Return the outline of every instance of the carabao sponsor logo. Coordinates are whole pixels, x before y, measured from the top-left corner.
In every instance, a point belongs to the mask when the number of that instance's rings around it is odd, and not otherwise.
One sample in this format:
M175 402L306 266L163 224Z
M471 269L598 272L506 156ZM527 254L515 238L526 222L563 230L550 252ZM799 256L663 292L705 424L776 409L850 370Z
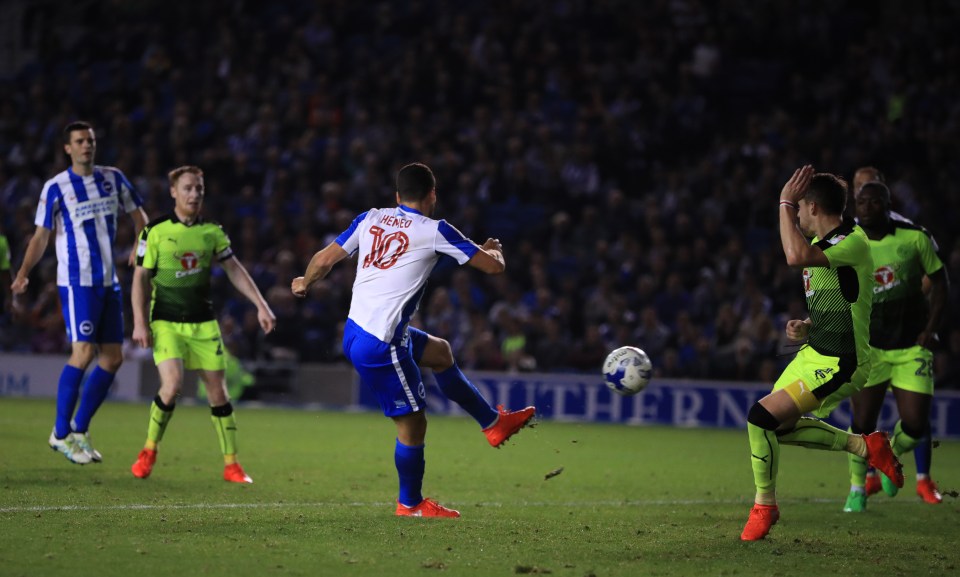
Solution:
M901 284L901 282L897 277L895 268L887 265L878 268L874 273L875 286L873 288L873 292L876 294L890 290Z

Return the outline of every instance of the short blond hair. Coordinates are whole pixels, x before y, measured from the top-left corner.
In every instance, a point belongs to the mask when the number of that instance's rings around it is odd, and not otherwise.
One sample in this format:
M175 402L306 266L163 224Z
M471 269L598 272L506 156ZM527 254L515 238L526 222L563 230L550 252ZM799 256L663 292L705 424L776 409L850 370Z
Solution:
M171 187L175 187L180 177L186 173L190 173L195 175L202 180L203 176L203 172L199 167L191 165L186 165L174 169L168 173L168 177Z

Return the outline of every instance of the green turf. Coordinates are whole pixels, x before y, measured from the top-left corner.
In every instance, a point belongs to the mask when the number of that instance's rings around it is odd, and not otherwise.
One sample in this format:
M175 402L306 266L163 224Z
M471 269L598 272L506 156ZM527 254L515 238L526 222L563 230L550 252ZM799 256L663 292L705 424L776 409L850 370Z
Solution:
M91 432L105 463L77 467L47 448L54 402L3 398L0 403L0 575L136 576L141 575L477 575L549 574L558 576L843 575L957 575L958 506L951 496L940 507L923 504L914 496L912 457L907 457L907 486L896 499L876 495L862 516L840 512L848 486L844 455L784 447L780 487L782 519L763 543L741 543L738 538L753 494L745 432L544 422L523 432L500 451L490 448L471 420L432 416L428 436L425 493L463 512L459 520L397 518L392 515L396 491L392 423L378 415L239 408L241 462L256 484L243 487L221 481L222 462L207 408L180 406L168 429L153 476L146 481L133 478L128 470L145 437L147 405L107 404L98 415ZM934 477L949 491L960 478L960 444L948 441L934 451ZM562 467L564 471L546 481L545 475Z

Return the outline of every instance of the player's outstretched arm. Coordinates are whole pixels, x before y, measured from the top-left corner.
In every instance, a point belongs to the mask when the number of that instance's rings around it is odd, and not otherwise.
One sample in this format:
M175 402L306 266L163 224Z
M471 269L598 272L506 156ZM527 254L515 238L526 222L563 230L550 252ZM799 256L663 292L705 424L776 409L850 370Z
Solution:
M247 271L234 255L221 262L221 264L231 282L241 293L257 307L259 323L264 333L268 334L276 327L276 317Z
M502 246L498 239L488 238L481 248L467 263L471 266L487 274L500 274L504 272L505 268L505 261Z
M334 265L348 256L347 251L342 248L338 243L332 242L328 246L314 254L303 276L294 278L291 284L291 290L294 295L301 298L306 296L311 286L316 282L326 277Z
M151 292L150 272L142 266L136 266L133 276L131 291L131 301L134 323L132 338L135 344L143 348L152 347L152 337L149 326L149 296Z

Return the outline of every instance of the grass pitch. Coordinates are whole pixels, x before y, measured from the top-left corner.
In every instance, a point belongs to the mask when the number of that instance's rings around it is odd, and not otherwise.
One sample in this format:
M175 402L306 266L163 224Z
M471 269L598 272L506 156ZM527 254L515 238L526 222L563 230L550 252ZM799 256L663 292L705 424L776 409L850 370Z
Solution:
M133 575L388 575L392 576L549 574L557 576L844 575L958 575L957 523L960 507L953 496L937 507L921 503L914 495L912 456L906 456L907 484L898 497L874 496L865 515L841 513L848 486L845 455L784 446L779 487L782 519L765 541L745 544L738 539L752 499L753 487L745 432L545 422L523 431L499 451L489 447L474 422L460 418L430 417L424 493L462 512L459 520L397 518L392 515L396 493L392 422L378 415L239 407L238 416L241 463L256 483L242 487L222 481L222 461L207 408L178 406L150 479L136 480L128 470L145 438L148 405L106 404L94 420L93 439L105 462L75 466L46 446L55 407L51 400L0 399L0 575L128 576ZM960 443L947 441L934 451L934 476L947 492L960 486Z

